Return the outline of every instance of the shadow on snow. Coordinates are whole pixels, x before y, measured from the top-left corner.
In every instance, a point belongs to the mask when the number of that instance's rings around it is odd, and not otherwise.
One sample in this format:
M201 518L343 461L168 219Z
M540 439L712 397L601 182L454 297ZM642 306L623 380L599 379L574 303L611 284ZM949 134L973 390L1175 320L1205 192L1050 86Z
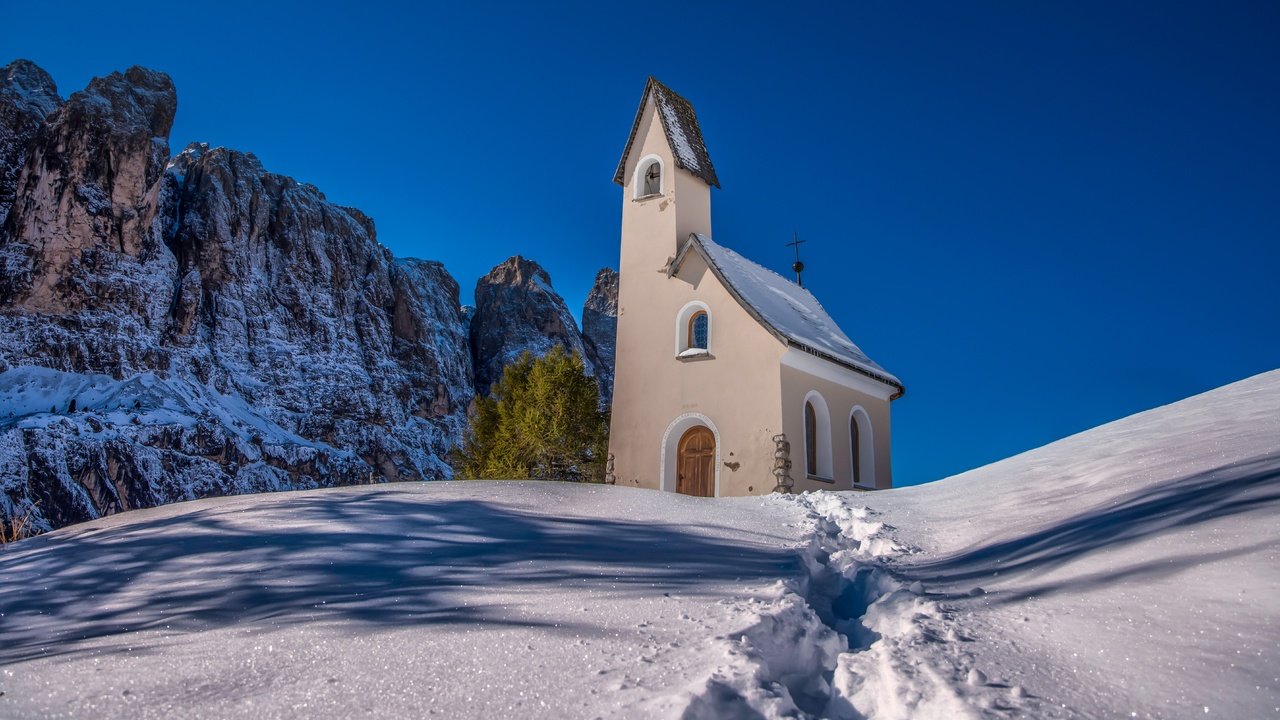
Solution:
M474 500L445 500L382 490L354 495L311 495L279 506L281 525L237 523L238 509L208 508L179 516L80 533L36 538L0 556L0 633L0 664L82 650L81 642L150 629L190 632L254 622L270 627L309 622L353 621L374 628L456 623L534 625L533 620L510 620L500 605L519 601L522 587L566 585L582 590L584 606L608 593L682 591L697 592L705 582L780 578L801 572L793 551L695 534L680 526L612 519L559 518L520 512L502 505ZM489 603L460 605L455 592L466 589L474 601L477 587Z
M1249 546L1214 552L1206 543L1204 551L1176 557L1163 556L1151 560L1075 576L1059 582L1040 582L1037 577L1097 552L1123 547L1170 532L1189 529L1213 520L1255 512L1275 513L1280 507L1280 455L1266 455L1179 478L1157 486L1149 486L1030 534L975 547L937 560L920 562L901 568L905 575L955 589L957 594L942 594L954 600L967 596L959 587L983 580L1015 581L1009 588L984 600L991 603L1010 603L1064 591L1081 592L1131 579L1170 576L1195 566L1254 552L1264 547L1280 545L1280 534L1272 533Z

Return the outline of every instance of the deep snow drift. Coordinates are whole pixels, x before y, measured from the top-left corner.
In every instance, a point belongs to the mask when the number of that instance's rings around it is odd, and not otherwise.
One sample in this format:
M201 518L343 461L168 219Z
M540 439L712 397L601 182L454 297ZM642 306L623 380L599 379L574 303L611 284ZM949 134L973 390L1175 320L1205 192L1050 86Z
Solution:
M1273 371L1164 407L1126 418L938 483L877 494L864 498L894 530L885 534L914 551L893 561L894 572L920 582L926 598L947 609L957 642L937 642L927 637L909 647L882 649L884 676L873 676L865 708L873 717L912 717L909 686L886 692L911 664L969 667L986 676L989 687L1006 685L1008 696L996 700L1013 707L1033 707L1035 717L1191 717L1252 718L1280 716L1280 371Z
M0 552L0 716L209 717L375 716L964 718L969 717L1271 717L1280 711L1280 521L1280 372L1273 372L1115 423L929 486L868 494L835 493L710 500L626 488L538 483L403 484L206 500L122 514L17 543Z

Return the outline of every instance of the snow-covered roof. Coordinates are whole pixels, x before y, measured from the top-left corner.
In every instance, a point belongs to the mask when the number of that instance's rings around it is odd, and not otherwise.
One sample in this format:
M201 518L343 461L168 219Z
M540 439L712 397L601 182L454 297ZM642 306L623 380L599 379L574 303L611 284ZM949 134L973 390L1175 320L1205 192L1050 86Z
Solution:
M838 326L812 293L787 279L700 234L692 234L670 267L669 273L674 274L691 251L699 252L720 281L747 311L782 341L897 388L896 398L904 392L904 386L897 378L868 357Z
M641 122L647 100L652 96L667 139L673 151L677 166L693 174L712 186L720 187L716 174L708 153L693 106L690 102L653 77L649 76L631 131L615 174L614 183L625 185L625 166Z

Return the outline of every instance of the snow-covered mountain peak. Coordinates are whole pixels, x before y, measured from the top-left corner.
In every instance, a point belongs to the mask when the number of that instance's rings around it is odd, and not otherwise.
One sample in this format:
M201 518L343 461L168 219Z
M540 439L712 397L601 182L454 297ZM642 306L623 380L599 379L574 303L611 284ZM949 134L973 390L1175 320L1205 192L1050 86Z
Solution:
M31 61L23 59L17 59L0 69L0 95L10 102L34 109L43 117L55 110L62 102L53 79L48 73Z

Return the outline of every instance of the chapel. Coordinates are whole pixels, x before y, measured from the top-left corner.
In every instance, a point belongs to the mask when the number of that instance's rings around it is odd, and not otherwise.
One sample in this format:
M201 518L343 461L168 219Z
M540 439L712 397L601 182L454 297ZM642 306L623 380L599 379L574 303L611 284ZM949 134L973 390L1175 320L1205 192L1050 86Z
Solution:
M763 494L775 491L882 489L892 486L890 455L890 403L904 394L902 381L872 360L848 338L808 290L734 252L729 238L712 239L711 188L720 186L692 104L656 79L648 79L613 181L623 188L616 359L610 437L612 477L617 484L709 497Z

